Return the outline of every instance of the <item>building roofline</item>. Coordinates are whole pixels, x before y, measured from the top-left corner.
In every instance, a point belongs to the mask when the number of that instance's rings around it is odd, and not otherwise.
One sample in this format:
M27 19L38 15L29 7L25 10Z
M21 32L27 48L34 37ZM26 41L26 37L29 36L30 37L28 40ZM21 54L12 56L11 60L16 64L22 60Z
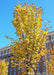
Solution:
M48 32L48 34L53 33L54 31L50 31L52 32Z
M50 35L54 35L54 31L50 31L52 32L48 32L47 37Z
M9 45L3 47L0 49L3 49L11 46Z

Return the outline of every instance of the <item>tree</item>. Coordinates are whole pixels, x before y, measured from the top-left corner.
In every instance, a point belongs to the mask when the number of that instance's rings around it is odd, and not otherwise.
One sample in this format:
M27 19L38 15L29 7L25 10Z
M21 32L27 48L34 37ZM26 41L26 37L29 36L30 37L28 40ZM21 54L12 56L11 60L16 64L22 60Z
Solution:
M6 62L5 64L5 60L1 61L0 59L0 75L7 75L8 71L8 63Z
M15 6L14 13L13 12L14 16L14 20L12 21L13 25L16 29L16 32L15 32L18 39L14 39L16 40L12 42L11 47L11 52L13 53L13 57L10 59L15 59L17 62L17 64L21 69L22 70L22 74L24 75L28 75L29 74L33 75L33 74L36 69L38 63L41 57L42 56L46 54L47 53L46 50L45 43L47 34L47 30L46 27L48 28L48 25L44 25L47 26L44 28L46 29L42 29L42 17L41 17L43 13L42 10L42 8L40 7L38 7L32 4L30 5L29 6L26 2L23 6L20 4ZM15 63L12 64L14 64L17 65Z

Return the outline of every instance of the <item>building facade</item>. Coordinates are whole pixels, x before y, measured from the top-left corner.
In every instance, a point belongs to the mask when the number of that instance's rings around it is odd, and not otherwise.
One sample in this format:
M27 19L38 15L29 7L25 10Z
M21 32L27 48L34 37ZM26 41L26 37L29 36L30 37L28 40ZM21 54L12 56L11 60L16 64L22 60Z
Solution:
M50 52L45 56L41 57L40 61L37 66L37 70L35 71L35 75L49 75L47 71L47 69L46 66L47 68L46 64L46 60L44 59L48 58L49 60L49 55L52 54L53 54L52 52L52 50L51 52L52 48L54 53L54 51L54 31L50 32L49 32L46 39L46 44L47 50L50 50ZM4 60L9 62L8 69L8 75L22 75L21 70L21 68L17 66L13 68L12 67L10 56L11 58L13 55L12 53L11 55L10 45L2 48L1 47L0 54L0 58L1 60L6 59ZM15 60L14 59L14 61L15 61Z
M8 75L19 75L19 74L21 71L20 67L17 66L13 68L12 67L10 56L11 58L13 55L12 53L11 55L10 45L2 48L1 47L0 54L0 59L2 60L6 59L5 60L6 63L8 61L9 62L8 69Z

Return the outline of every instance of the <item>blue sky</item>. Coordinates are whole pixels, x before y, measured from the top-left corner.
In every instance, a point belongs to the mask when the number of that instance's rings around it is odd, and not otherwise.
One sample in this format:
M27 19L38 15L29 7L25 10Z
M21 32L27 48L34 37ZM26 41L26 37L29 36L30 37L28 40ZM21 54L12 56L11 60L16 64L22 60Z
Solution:
M7 35L11 37L15 37L14 38L16 37L14 33L15 32L15 28L13 26L11 22L13 19L13 14L14 10L13 7L16 7L14 6L18 4L18 0L0 0L0 48L4 47L5 46L10 44L11 42L11 40L5 38L5 35ZM35 5L40 7L41 6L43 10L44 13L42 17L43 19L43 25L47 20L50 21L49 26L52 26L52 29L49 30L49 32L54 30L54 0L19 0L22 4L22 6L25 2L26 1L29 3L27 4L31 4L31 3L35 4Z

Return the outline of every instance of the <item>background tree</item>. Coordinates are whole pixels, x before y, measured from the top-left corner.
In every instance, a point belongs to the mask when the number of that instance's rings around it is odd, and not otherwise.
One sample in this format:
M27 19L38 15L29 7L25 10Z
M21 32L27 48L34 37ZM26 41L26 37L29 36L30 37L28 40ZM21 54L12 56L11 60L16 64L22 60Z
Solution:
M47 53L46 50L45 44L47 33L48 25L44 25L45 27L45 29L42 29L42 19L41 15L44 14L42 12L42 8L40 7L38 7L32 4L30 5L29 6L26 2L23 6L20 4L15 6L14 11L13 15L14 13L14 20L12 21L13 25L16 29L16 32L15 32L18 39L14 39L16 40L12 42L11 47L11 52L13 53L13 57L11 59L15 60L14 59L17 61L17 65L16 63L12 63L19 66L20 68L21 66L22 74L24 75L28 75L29 74L33 75L33 74L36 69L38 63L41 57L42 56L46 54ZM10 37L5 36L8 38ZM46 28L47 26L47 30Z
M6 62L5 64L5 60L1 61L0 59L0 75L7 75L8 71L8 63Z
M46 58L47 62L47 66L48 74L51 73L49 74L54 75L54 51L51 47L50 55L48 61Z

